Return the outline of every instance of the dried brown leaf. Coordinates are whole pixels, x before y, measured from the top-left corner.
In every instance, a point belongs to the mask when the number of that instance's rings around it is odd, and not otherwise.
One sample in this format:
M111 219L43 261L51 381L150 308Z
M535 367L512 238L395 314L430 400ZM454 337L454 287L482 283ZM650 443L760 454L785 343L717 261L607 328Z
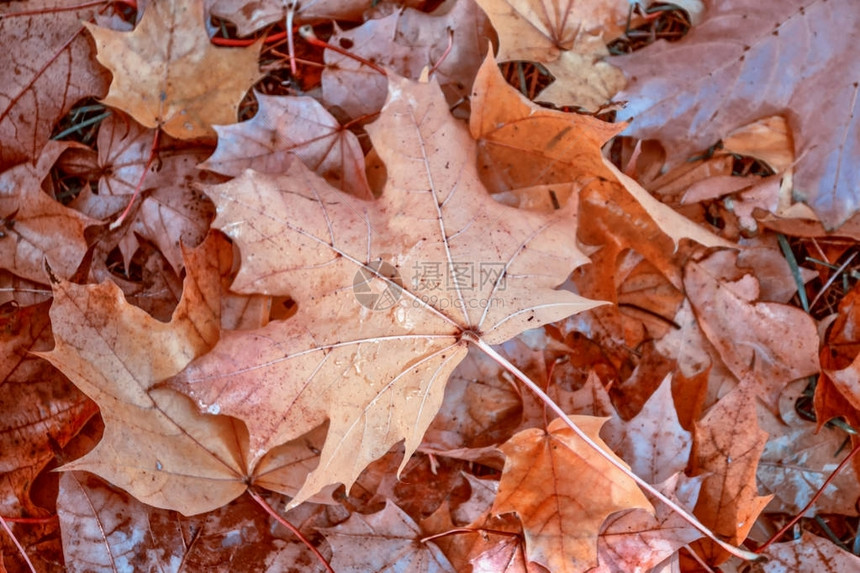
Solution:
M599 527L610 514L625 509L640 508L653 512L653 508L635 482L621 472L580 439L560 420L551 422L547 430L533 429L520 432L500 448L507 457L497 497L492 510L495 515L515 511L522 522L525 533L528 559L536 562L555 572L577 572L597 564L597 540ZM572 420L603 448L608 449L598 435L604 419L572 415Z
M311 169L323 177L336 188L361 198L372 198L365 171L364 156L357 137L343 126L314 99L309 97L278 97L255 93L260 109L251 120L230 126L214 126L219 137L216 151L199 167L225 175L238 176L246 169L272 174L281 174L285 172L292 157L297 156Z
M469 151L474 145L465 128L451 117L438 86L392 78L389 100L379 119L367 129L388 170L388 182L381 198L370 204L339 192L296 161L287 176L275 177L249 171L229 183L208 189L220 212L215 224L237 242L242 252L242 268L232 288L241 292L260 292L293 296L300 310L291 320L271 323L259 331L224 335L214 350L190 366L174 383L201 404L238 417L249 425L253 458L329 419L330 427L320 463L292 503L297 504L325 486L339 481L349 487L368 464L405 438L406 459L413 453L441 403L446 379L465 354L469 340L479 337L488 344L498 344L523 331L599 304L555 288L585 259L578 250L573 232L575 217L572 207L549 215L516 211L494 202L480 185Z
M778 7L752 0L710 2L702 22L677 43L658 42L630 56L612 60L621 66L631 83L617 98L630 101L619 117L625 119L636 117L629 132L640 138L659 138L667 147L671 161L678 163L700 150L706 149L737 128L772 115L785 115L791 128L797 160L793 193L813 207L829 229L839 225L860 209L860 171L857 159L860 143L857 108L860 73L857 59L852 56L860 33L860 14L853 0L814 1L792 0L779 3Z
M107 90L109 75L94 62L92 44L83 32L82 22L91 19L101 7L97 4L85 3L79 9L69 10L70 4L61 0L31 0L27 2L3 2L0 6L0 40L4 61L0 71L0 172L12 166L38 157L57 123L78 101L87 97L101 97Z
M261 77L256 66L260 44L242 49L217 48L211 44L206 30L202 0L164 0L150 4L133 32L119 32L86 24L98 47L97 60L113 73L109 94L103 100L105 104L124 110L146 127L161 129L173 137L184 139L215 136L212 126L236 123L238 106L248 89Z

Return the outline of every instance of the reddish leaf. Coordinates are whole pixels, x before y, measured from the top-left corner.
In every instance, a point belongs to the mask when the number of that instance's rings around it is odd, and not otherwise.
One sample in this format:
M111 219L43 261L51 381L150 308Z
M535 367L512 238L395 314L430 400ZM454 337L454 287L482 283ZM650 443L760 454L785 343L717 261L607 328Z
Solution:
M87 6L74 10L67 10L69 3L62 0L31 0L27 2L4 2L0 8L0 37L2 41L4 63L0 69L0 172L16 164L32 160L40 155L56 124L78 101L87 97L102 97L107 90L109 76L95 61L91 42L83 31L82 21L90 20L102 6L81 2Z

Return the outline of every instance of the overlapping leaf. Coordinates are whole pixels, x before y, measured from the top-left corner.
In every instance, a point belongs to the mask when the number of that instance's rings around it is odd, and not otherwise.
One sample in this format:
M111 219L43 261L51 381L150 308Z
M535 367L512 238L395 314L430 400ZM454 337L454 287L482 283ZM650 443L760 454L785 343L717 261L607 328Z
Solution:
M92 46L83 30L82 22L91 18L100 7L95 3L84 3L77 9L69 10L70 4L61 0L38 0L26 2L5 2L0 5L0 36L3 40L4 62L0 71L0 171L38 156L49 138L57 121L71 109L81 98L102 96L106 92L109 77L94 60Z
M42 190L42 182L58 157L71 144L53 142L43 150L37 162L21 164L0 175L0 266L24 278L45 284L48 278L44 266L46 259L59 276L66 278L72 275L87 249L84 230L97 222L61 204Z
M626 509L638 508L653 511L652 506L636 484L575 435L561 420L555 419L545 430L533 429L520 432L501 447L507 458L493 512L497 514L514 511L523 523L529 560L537 562L556 573L582 571L597 564L597 540L599 527L610 513ZM598 436L603 419L574 415L573 421L602 447L606 447ZM592 492L588 497L583 492Z
M860 152L860 97L860 60L852 56L860 36L860 14L853 0L789 0L775 5L754 0L708 1L703 22L677 43L659 42L630 56L613 60L626 74L631 84L616 98L630 102L619 118L635 118L629 133L642 138L659 138L667 147L669 155L679 161L714 144L733 129L774 114L785 114L792 130L797 160L794 194L812 206L828 227L836 227L860 209L860 170L857 166Z
M264 173L279 174L285 172L290 161L294 155L337 188L361 198L368 199L372 197L365 173L364 155L356 135L342 127L338 121L315 100L309 97L276 97L255 93L259 106L257 114L249 121L229 126L214 126L219 136L217 149L200 167L226 175L237 176L245 169L253 169Z
M487 13L500 36L500 44L498 57L500 61L529 60L543 63L555 77L555 82L537 96L535 100L548 102L561 106L569 105L578 106L594 111L624 86L624 77L612 66L599 60L609 54L604 41L614 36L620 29L618 25L626 19L629 8L627 2L620 0L477 0Z
M88 25L98 47L98 61L112 71L113 78L108 95L103 100L106 104L126 111L145 127L162 129L167 133L182 140L215 135L211 125L235 123L239 103L249 89L260 77L257 67L259 46L240 49L217 48L210 43L205 25L202 0L163 0L149 5L141 21L132 33L120 32Z
M597 304L556 288L585 257L577 250L573 208L546 215L516 211L494 202L480 185L470 152L475 146L465 129L451 117L438 86L393 78L388 101L379 119L368 128L373 144L388 169L388 182L381 198L370 204L340 193L296 161L285 178L251 172L207 191L219 209L215 225L232 237L242 250L242 268L233 287L240 291L290 295L299 303L298 315L285 322L275 322L260 331L226 335L210 353L192 365L174 382L206 407L216 407L249 423L253 457L329 419L330 427L320 463L293 503L299 503L329 483L351 484L368 463L405 438L408 459L441 404L446 379L465 354L468 341L480 338L490 344L502 342L523 330L590 308Z

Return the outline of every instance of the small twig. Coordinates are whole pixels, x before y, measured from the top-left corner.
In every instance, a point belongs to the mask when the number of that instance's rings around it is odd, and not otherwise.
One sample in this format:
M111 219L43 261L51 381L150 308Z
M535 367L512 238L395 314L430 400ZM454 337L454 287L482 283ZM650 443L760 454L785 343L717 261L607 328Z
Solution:
M134 191L133 195L126 208L118 218L109 225L109 230L114 230L118 228L124 223L125 219L131 210L131 208L139 194L145 179L150 169L156 154L160 130L156 127L154 134L149 156L145 165L143 171Z
M599 446L592 438L576 425L558 404L554 401L535 383L526 375L491 346L479 338L468 333L463 333L463 338L480 349L492 359L518 379L534 393L581 439L599 455L614 467L635 482L644 490L673 510L699 531L724 550L739 558L752 561L762 559L759 555L734 546L717 538L715 534L696 517L633 472L622 462Z
M380 66L362 57L352 53L336 45L325 42L319 39L315 34L312 26L308 25L303 25L298 30L299 34L305 41L314 46L329 49L347 57L351 58L364 65L367 66L381 74L387 77L387 72Z
M520 534L513 532L482 528L477 528L462 527L458 528L454 528L418 540L422 543L426 543L435 539L458 533L478 533L480 532L511 537L520 537Z
M810 309L815 307L816 304L821 297L830 287L833 283L843 272L846 268L853 260L857 254L857 252L853 252L850 256L830 277L809 304Z
M790 267L791 272L797 286L801 304L805 312L809 313L810 307L805 289L805 285L802 278L797 261L784 234L778 234L777 236L780 248L784 256Z
M789 522L762 545L755 550L755 553L760 554L769 546L784 535L788 530L796 524L821 496L827 487L860 449L860 441L859 441L850 452L828 477L805 507Z
M452 28L448 27L447 29L448 39L448 44L444 52L430 70L427 76L432 76L438 69L441 64L443 63L450 53L453 47L454 32Z
M293 26L295 11L298 4L297 0L287 0L286 7L286 23L285 21L288 46L288 51L290 63L290 70L293 78L297 77L297 66L295 56Z
M329 573L335 573L331 566L326 559L310 541L294 526L281 516L258 494L249 488L247 492L266 512L295 535L304 544L310 549Z
M36 573L36 570L29 558L24 549L8 525L4 517L0 516L0 524L8 534L32 573Z

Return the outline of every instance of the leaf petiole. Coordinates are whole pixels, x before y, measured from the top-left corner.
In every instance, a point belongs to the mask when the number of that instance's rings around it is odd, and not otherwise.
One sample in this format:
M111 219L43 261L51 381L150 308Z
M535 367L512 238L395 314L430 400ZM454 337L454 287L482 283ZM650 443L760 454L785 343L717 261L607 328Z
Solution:
M610 455L575 424L556 402L525 374L487 343L470 333L464 333L462 337L480 349L529 388L534 393L582 440L608 462L639 485L644 490L664 503L699 531L729 553L742 559L750 561L761 560L763 556L731 545L717 538L713 532L693 515L634 473L620 461Z

